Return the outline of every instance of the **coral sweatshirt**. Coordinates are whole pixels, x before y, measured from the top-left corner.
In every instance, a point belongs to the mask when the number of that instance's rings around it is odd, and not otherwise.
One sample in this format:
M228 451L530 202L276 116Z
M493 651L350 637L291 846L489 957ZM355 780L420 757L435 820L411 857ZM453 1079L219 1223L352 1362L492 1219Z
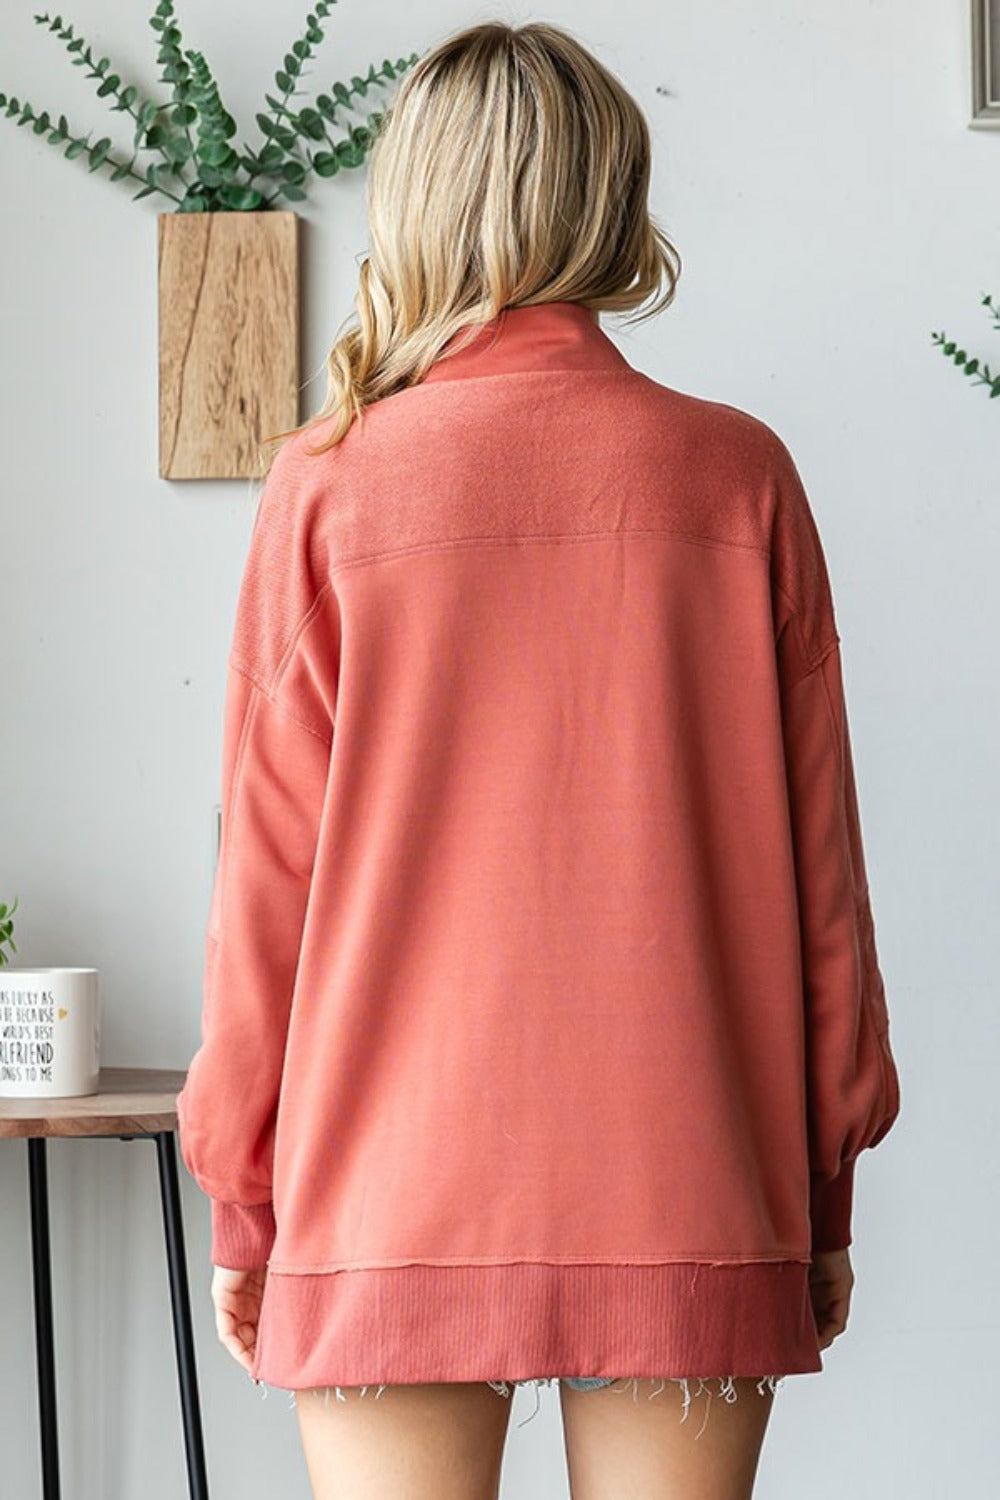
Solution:
M282 1386L603 1375L648 1377L812 1372L822 1368L807 1286L811 1254L850 1244L854 1164L896 1121L900 1095L873 927L831 586L816 523L788 447L751 413L662 385L634 368L581 303L518 307L448 340L424 380L377 402L326 455L306 452L329 419L284 443L262 487L237 607L222 727L222 842L207 921L201 1041L178 1101L182 1159L211 1201L215 1265L268 1269L252 1376Z

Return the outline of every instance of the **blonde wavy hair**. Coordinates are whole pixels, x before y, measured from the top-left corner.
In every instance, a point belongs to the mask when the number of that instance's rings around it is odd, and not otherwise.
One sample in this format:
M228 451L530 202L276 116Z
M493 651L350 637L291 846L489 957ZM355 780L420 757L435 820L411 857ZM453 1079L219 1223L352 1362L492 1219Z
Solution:
M262 440L277 443L334 416L332 432L310 457L335 447L367 405L421 381L447 340L464 325L492 321L504 308L568 299L597 311L630 312L655 297L633 322L653 317L672 301L681 267L680 255L649 211L650 135L643 111L619 80L565 29L541 21L514 27L496 21L472 26L448 37L409 70L379 124L366 177L370 251L361 264L355 301L357 324L337 339L326 361L329 386L321 409L300 426Z

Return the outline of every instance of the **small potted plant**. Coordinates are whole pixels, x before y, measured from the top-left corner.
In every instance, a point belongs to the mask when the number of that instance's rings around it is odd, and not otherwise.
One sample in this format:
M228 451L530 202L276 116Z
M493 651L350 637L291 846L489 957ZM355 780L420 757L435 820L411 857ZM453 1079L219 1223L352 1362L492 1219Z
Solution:
M4 948L9 947L12 952L17 952L17 947L13 937L13 914L17 907L19 898L16 894L14 900L8 907L7 903L0 902L0 967L9 963L9 957Z
M13 915L19 901L16 895L12 903L0 902L0 1097L71 1097L96 1093L99 1087L100 1019L98 972L95 968L65 967L11 968L6 950L18 951L13 936Z
M415 53L333 84L299 108L295 101L334 0L317 0L274 76L276 92L264 94L267 109L256 113L259 141L233 145L239 127L224 102L204 53L185 47L172 0L160 0L148 22L159 38L160 79L170 96L153 99L123 79L107 56L99 57L60 15L33 17L63 41L74 65L84 67L110 108L135 122L131 154L115 154L112 138L77 134L67 119L0 91L0 110L73 158L85 155L89 171L141 184L133 199L158 194L176 207L158 215L159 419L161 478L251 477L259 473L260 443L268 435L296 427L299 420L299 216L281 205L305 200L309 175L325 179L362 167L370 151L383 113L366 110L370 93L388 87L419 59ZM153 154L143 170L137 164L140 151Z

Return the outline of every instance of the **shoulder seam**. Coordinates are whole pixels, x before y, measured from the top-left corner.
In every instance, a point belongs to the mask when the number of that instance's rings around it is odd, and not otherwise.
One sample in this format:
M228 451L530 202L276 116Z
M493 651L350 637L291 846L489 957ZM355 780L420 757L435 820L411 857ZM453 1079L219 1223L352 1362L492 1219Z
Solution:
M825 644L817 650L802 672L797 675L788 686L793 687L804 681L813 674L816 670L838 646L841 639L836 630L832 636L828 638ZM796 612L791 618L799 640L803 657L807 656L804 638L801 628L801 622Z
M270 688L264 687L264 691L273 697L277 692L280 681L288 665L294 656L299 640L317 613L321 604L334 587L332 575L316 593L308 608L294 627L275 668Z
M231 656L229 660L229 666L253 684L262 696L278 709L290 720L328 746L332 746L332 738L316 726L295 714L262 680L255 672Z
M673 527L642 528L629 527L583 532L569 532L468 536L417 543L347 558L331 567L331 582L335 575L351 569L420 552L456 550L462 548L516 546L543 543L572 543L619 538L673 536L690 543L726 551L752 552L766 559L771 555L769 549L753 544L703 536Z

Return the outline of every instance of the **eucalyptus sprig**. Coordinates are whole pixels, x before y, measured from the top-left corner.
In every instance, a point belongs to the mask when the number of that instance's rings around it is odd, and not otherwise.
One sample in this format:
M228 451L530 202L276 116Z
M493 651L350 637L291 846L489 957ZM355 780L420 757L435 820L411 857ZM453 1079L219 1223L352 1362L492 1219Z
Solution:
M989 365L970 355L953 340L949 340L944 333L933 332L932 341L940 346L944 355L952 359L953 363L962 370L965 375L973 378L973 384L983 384L989 386L989 398L1000 396L1000 370L995 374L991 373ZM983 294L980 305L987 307L993 316L992 328L1000 332L1000 302L996 302L990 294Z
M9 957L4 950L4 946L8 944L13 953L17 951L17 947L12 935L13 931L12 917L18 903L18 896L15 896L13 903L9 906L5 903L0 902L0 966L6 965L9 961Z
M35 14L34 19L64 40L73 65L88 68L87 76L98 81L97 97L107 98L113 111L127 113L135 122L130 158L114 155L112 138L76 135L63 113L54 122L46 109L37 114L30 103L0 91L0 110L56 145L66 144L65 156L72 159L86 152L90 171L109 169L112 181L128 177L142 184L134 200L157 192L176 204L178 212L249 211L269 209L280 199L296 202L307 197L304 185L311 172L324 179L364 164L384 114L369 111L364 120L339 118L344 114L362 115L369 88L391 84L418 60L418 54L369 67L367 75L336 83L305 107L296 110L290 101L302 92L296 87L324 34L321 25L337 0L317 0L306 18L304 34L293 42L274 78L279 95L265 94L268 111L255 114L262 140L237 150L230 143L239 126L224 104L218 84L203 53L185 47L172 0L160 0L148 23L159 35L160 82L169 86L169 97L160 101L143 95L135 84L124 85L108 57L95 58L89 45L59 15ZM135 171L140 151L153 151L160 158Z

